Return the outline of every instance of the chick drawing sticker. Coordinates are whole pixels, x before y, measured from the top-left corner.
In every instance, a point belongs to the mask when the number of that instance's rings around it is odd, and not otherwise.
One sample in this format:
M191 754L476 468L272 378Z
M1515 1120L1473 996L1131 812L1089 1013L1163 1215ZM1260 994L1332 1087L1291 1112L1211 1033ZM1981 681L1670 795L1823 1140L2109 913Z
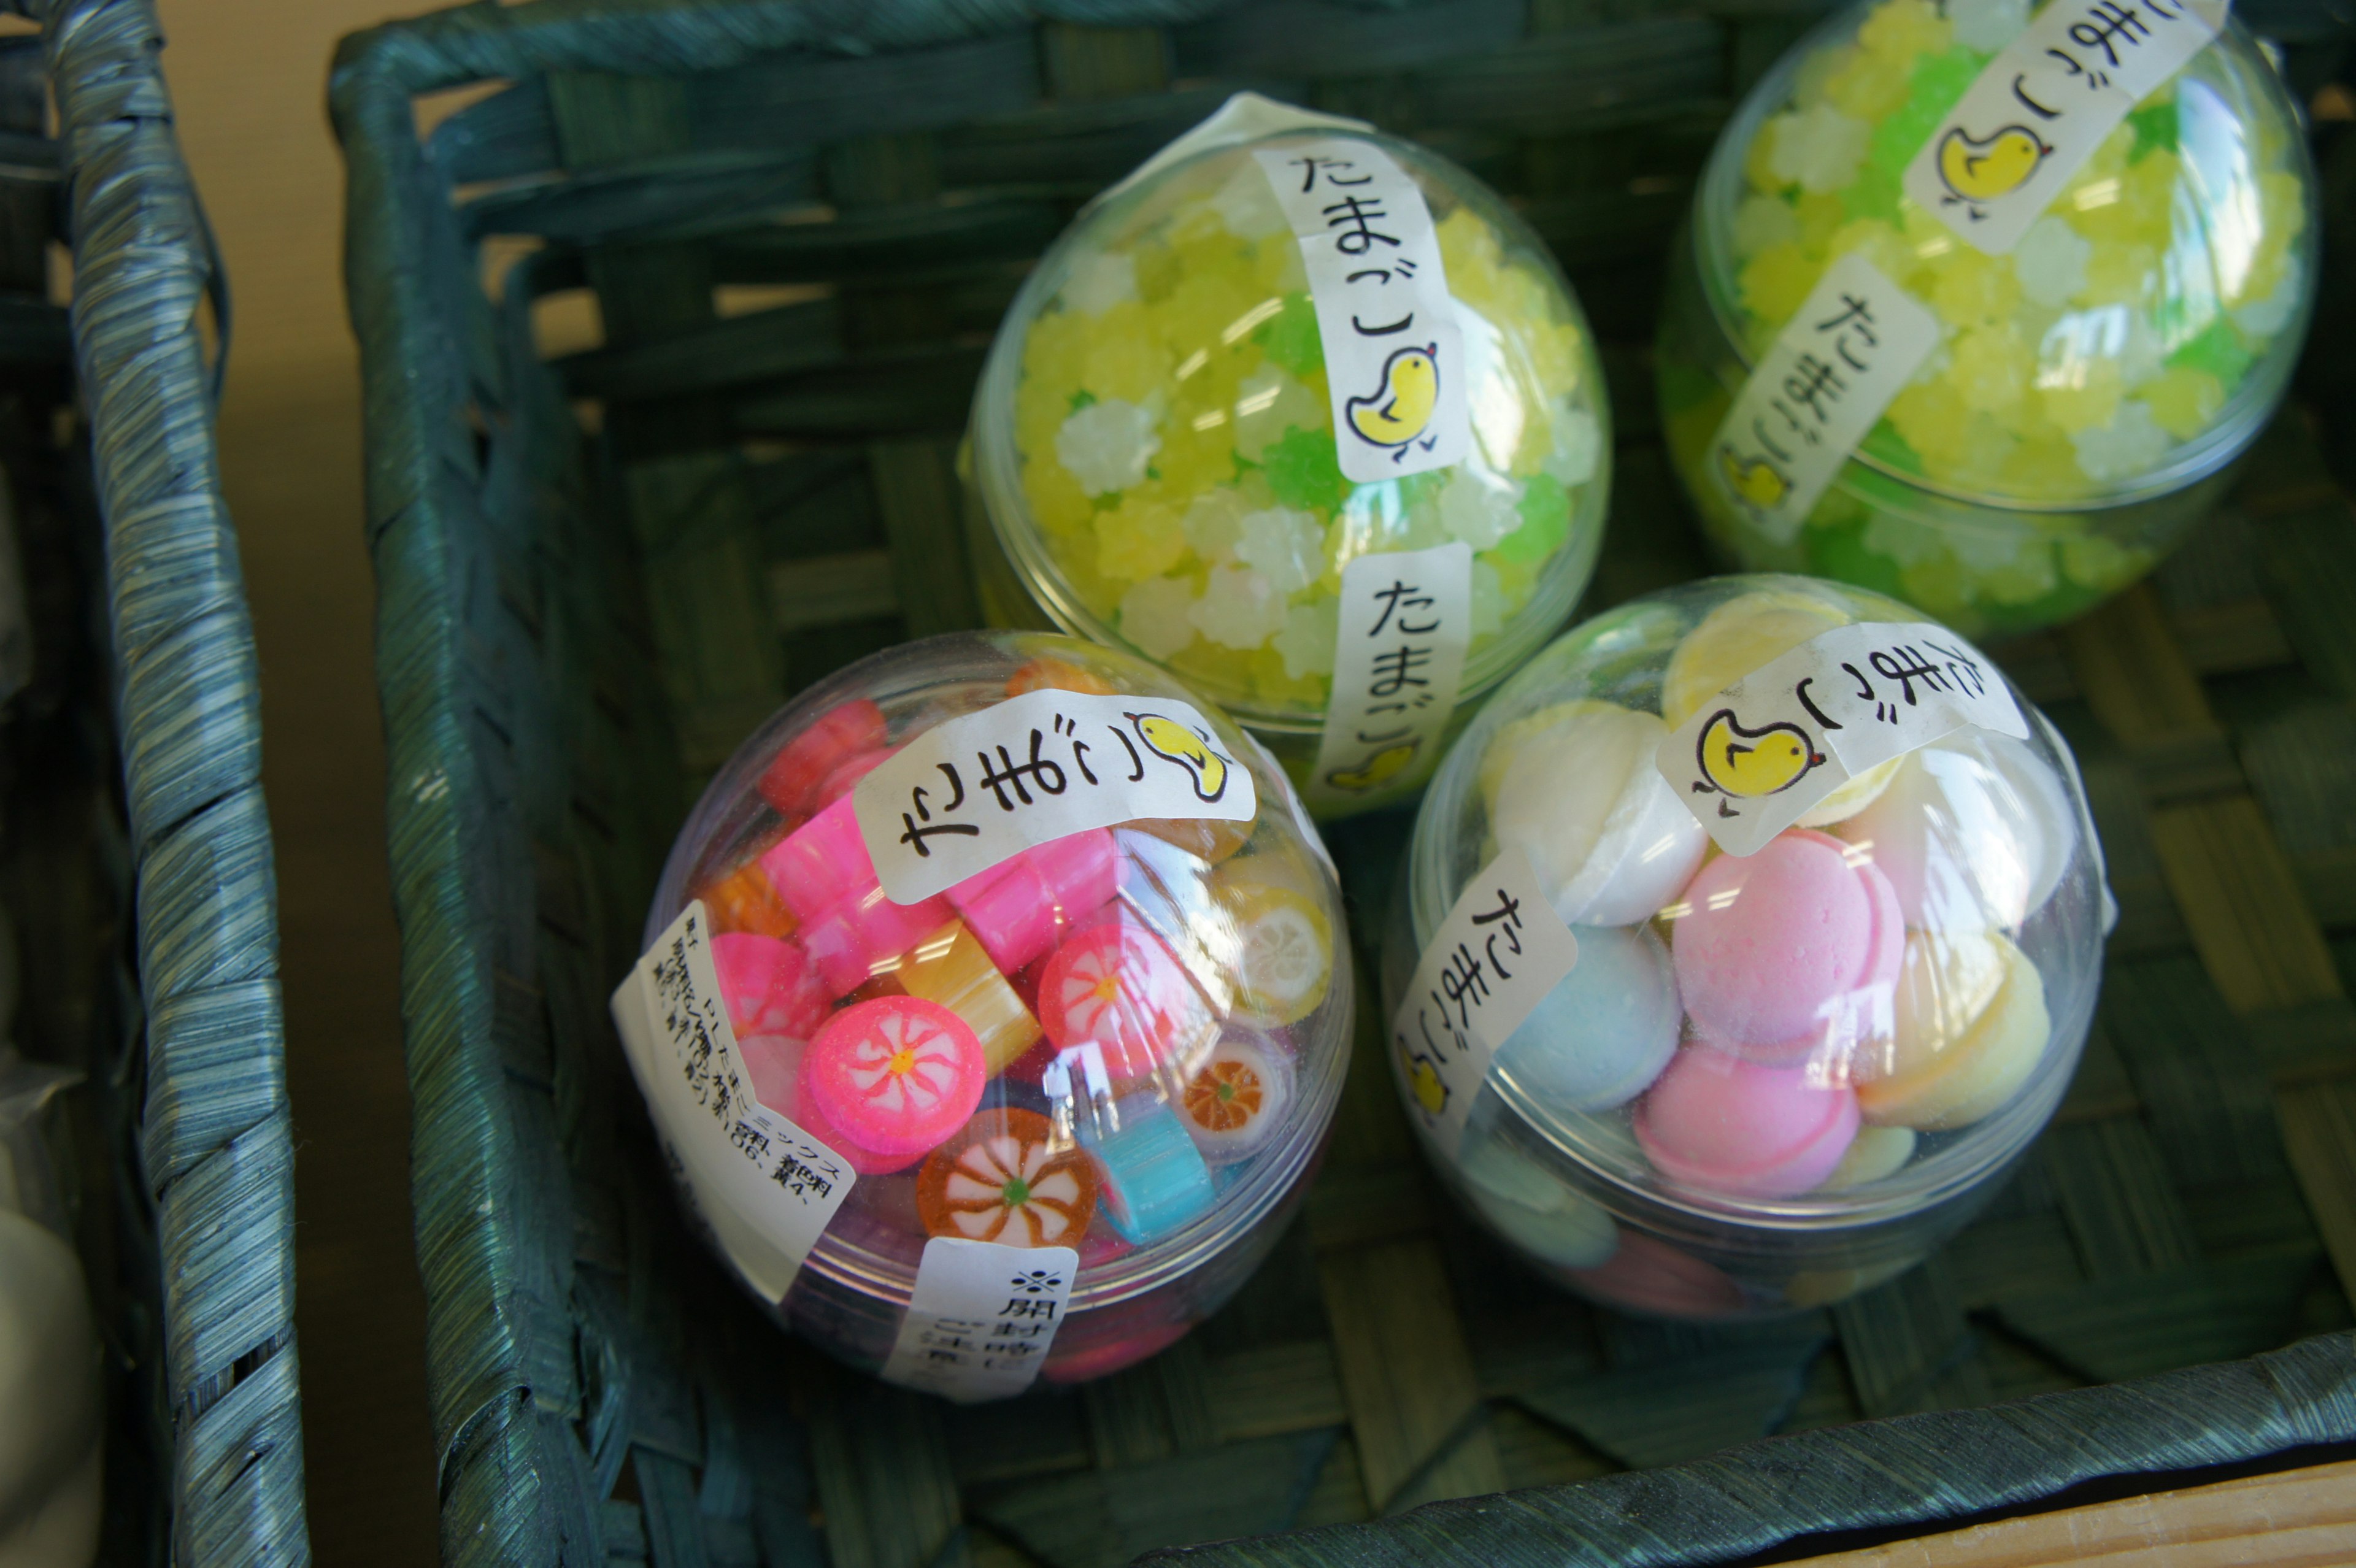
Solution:
M2025 739L2028 726L2002 677L1969 643L1933 624L1864 623L1828 630L1727 687L1660 742L1655 760L1659 771L1722 850L1736 856L1752 854L1847 781L1969 724Z
M1703 789L1696 793L1712 793L1723 797L1719 815L1734 814L1725 801L1759 798L1790 790L1827 760L1805 727L1789 721L1746 728L1730 708L1721 708L1706 719L1695 750Z
M2054 151L2030 126L2009 124L1983 138L1976 138L1959 123L1948 127L1934 145L1933 165L1946 191L1941 198L1942 207L1965 206L1976 219L1986 219L1981 208L2020 188Z
M1144 818L1189 818L1249 822L1258 807L1254 780L1200 712L1185 702L1050 689L1034 690L945 721L912 740L860 781L851 793L852 810L884 893L897 903L915 903L992 868L1024 849L1082 831Z
M1434 438L1430 430L1438 408L1440 382L1437 344L1398 349L1385 361L1376 389L1369 396L1349 398L1345 404L1348 427L1369 445L1402 449Z
M1254 151L1301 248L1325 361L1340 470L1353 483L1373 483L1449 466L1464 457L1470 443L1464 348L1432 220L1419 187L1384 149L1362 136L1331 134L1290 139Z
M1839 469L1940 340L1938 318L1857 251L1836 258L1800 309L1753 368L1715 434L1705 474L1740 519L1780 544L1794 539Z
M2008 253L2139 100L2171 78L2222 31L2230 7L2226 0L2051 0L2012 43L1995 55L1927 139L1907 167L1902 183L1906 195L1978 250L1994 256Z
M1134 728L1141 743L1158 758L1178 764L1187 774L1198 802L1215 805L1224 797L1232 763L1214 748L1210 736L1197 714L1192 729L1183 720L1161 713L1124 712L1123 716Z

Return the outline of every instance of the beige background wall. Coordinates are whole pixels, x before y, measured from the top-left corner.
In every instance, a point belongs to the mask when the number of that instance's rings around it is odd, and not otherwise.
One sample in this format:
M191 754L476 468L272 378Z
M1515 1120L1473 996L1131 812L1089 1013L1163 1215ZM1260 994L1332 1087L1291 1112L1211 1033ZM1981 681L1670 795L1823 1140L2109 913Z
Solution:
M277 848L291 1087L298 1147L298 1315L312 1537L319 1563L355 1568L434 1563L434 1476L423 1391L422 1292L412 1253L407 1198L408 1121L398 1014L397 956L382 836L382 747L371 671L372 591L363 543L357 363L341 291L341 167L323 109L327 62L337 37L391 14L381 0L160 0L180 133L228 261L236 321L220 438L227 496L239 528L261 650L267 791Z

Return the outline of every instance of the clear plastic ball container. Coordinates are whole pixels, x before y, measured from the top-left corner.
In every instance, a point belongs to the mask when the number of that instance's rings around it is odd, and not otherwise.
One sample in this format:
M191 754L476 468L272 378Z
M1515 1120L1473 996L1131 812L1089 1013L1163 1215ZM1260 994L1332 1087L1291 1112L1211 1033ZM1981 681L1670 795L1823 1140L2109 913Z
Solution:
M1687 233L1676 248L1658 338L1658 394L1674 463L1714 545L1742 569L1814 572L1895 595L1971 635L2005 635L2071 618L2137 579L2207 511L2282 399L2311 314L2317 272L2316 186L2297 111L2282 80L2238 20L2143 101L2094 151L2008 255L1985 255L1904 193L1901 175L1944 116L2031 14L2024 0L1864 0L1826 23L1767 73L1721 134L1698 188ZM1861 253L1938 317L1941 339L1788 542L1775 539L1704 473L1716 432L1748 377L1834 260Z
M2097 994L2105 905L2101 856L2067 744L2024 699L2028 740L1966 727L1848 781L1751 856L1721 855L1656 767L1662 740L1731 682L1826 631L1857 622L1918 622L1919 614L1879 596L1815 580L1767 575L1703 580L1632 602L1580 624L1501 687L1441 767L1420 807L1387 942L1385 977L1395 1007L1422 951L1467 883L1506 848L1521 850L1579 943L1576 966L1496 1051L1454 1152L1426 1132L1428 1152L1456 1197L1523 1258L1580 1293L1615 1307L1680 1318L1737 1318L1817 1307L1910 1267L1979 1209L2051 1116L2074 1071ZM1403 1095L1412 1095L1407 1061L1393 1061Z
M1166 1347L1226 1299L1264 1256L1305 1189L1337 1101L1354 1008L1348 950L1334 873L1280 771L1217 709L1143 660L1052 634L1001 632L939 635L865 658L808 690L750 737L712 782L673 846L645 928L651 945L692 899L706 905L717 975L755 1096L843 1157L857 1179L773 1317L844 1361L873 1371L889 1358L927 1241L937 1236L1076 1250L1078 1272L1041 1376L1067 1382L1110 1372ZM1257 813L1249 821L1142 818L1055 837L913 905L885 895L851 809L857 781L934 726L1042 688L1189 702L1208 723L1207 756L1251 775ZM1093 730L1098 765L1119 746ZM689 1167L697 1204L714 1200Z
M1559 629L1591 574L1608 497L1611 450L1608 402L1588 323L1540 240L1480 180L1426 149L1386 135L1323 127L1268 134L1173 161L1086 210L1034 269L999 330L973 408L969 469L989 531L974 543L991 619L1047 624L1159 662L1229 709L1301 781L1312 765L1332 689L1342 569L1359 556L1464 541L1472 550L1470 640L1459 712ZM1301 251L1255 152L1332 136L1373 143L1414 179L1427 202L1467 351L1470 453L1450 467L1369 484L1347 481L1338 463L1324 354ZM1419 788L1441 748L1431 745L1389 788L1363 791L1355 806L1382 805ZM1335 803L1312 794L1321 816Z

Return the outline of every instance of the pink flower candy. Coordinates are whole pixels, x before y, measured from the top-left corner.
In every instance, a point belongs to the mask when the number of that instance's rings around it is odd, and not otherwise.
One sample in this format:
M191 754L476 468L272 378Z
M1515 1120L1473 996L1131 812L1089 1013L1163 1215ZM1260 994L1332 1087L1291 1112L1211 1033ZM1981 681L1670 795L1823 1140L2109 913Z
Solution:
M930 1150L961 1127L978 1106L988 1074L985 1053L972 1030L948 1008L915 997L895 995L856 1004L836 1013L810 1042L802 1063L802 1104L856 1147L886 1156L917 1155Z

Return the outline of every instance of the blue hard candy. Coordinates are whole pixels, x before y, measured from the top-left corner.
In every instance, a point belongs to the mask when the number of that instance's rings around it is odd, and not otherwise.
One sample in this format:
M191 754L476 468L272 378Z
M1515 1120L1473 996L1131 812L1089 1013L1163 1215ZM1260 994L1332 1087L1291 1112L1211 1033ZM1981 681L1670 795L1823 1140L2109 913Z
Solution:
M1117 1233L1138 1246L1164 1237L1212 1208L1215 1193L1210 1168L1174 1113L1149 1096L1139 1096L1119 1104L1119 1130L1107 1136L1084 1118L1079 1127L1080 1142L1095 1156L1102 1174L1099 1203Z

